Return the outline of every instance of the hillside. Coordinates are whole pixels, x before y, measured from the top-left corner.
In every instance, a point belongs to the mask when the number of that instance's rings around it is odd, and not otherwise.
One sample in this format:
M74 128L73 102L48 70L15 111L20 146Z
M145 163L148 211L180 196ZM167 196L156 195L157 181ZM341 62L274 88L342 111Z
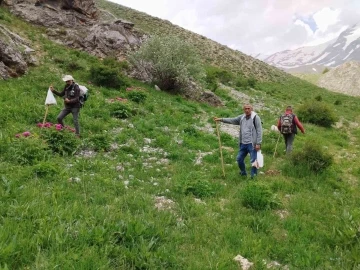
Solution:
M153 86L125 76L116 77L122 83L115 88L94 83L94 69L108 65L125 75L127 66L112 59L101 59L82 49L76 49L48 36L53 28L33 24L10 13L7 7L0 6L0 28L17 35L33 51L29 54L37 61L25 61L24 70L15 70L13 63L23 63L22 59L9 60L0 55L0 68L10 63L4 71L10 76L0 80L0 269L246 269L245 262L254 266L250 269L358 269L360 264L360 233L359 188L360 166L358 160L360 137L359 127L360 117L359 98L332 92L280 72L258 61L258 80L253 87L236 85L236 78L224 85L219 82L215 92L226 105L215 107L157 90ZM297 109L307 101L320 100L334 112L339 119L335 124L327 128L305 122L306 135L297 134L294 145L295 157L307 149L307 145L313 143L334 159L331 166L315 173L302 163L294 163L294 156L284 156L284 144L280 136L270 130L285 107L290 104ZM256 180L239 177L236 161L238 146L238 127L220 124L219 131L225 170L223 175L216 126L212 117L230 117L239 115L244 102L251 102L262 121L264 130L262 147L265 163ZM90 97L80 114L81 137L77 139L71 131L73 126L71 114L64 120L68 128L59 131L52 125L63 106L61 98L57 98L57 105L50 106L46 115L45 99L50 83L58 90L65 85L61 79L64 74L71 74L77 82L90 88ZM152 31L152 21L158 26L170 29L169 23L153 18L141 23L146 16L131 10L126 10L128 21L134 21L138 32ZM125 8L99 1L104 8L108 5L120 14ZM14 55L23 57L27 55L23 44ZM261 78L278 79L285 76L283 81L260 81ZM7 46L1 30L1 49ZM205 40L193 46L208 46L209 40ZM64 26L58 33L69 37ZM209 53L209 63L218 61L222 58L212 59ZM39 128L45 119L49 127ZM310 153L316 163L319 159L314 153ZM242 54L225 50L235 54L234 59Z
M147 34L154 35L174 35L179 37L184 40L187 40L197 48L199 53L206 63L219 66L230 70L235 73L244 75L247 77L254 77L262 81L284 81L289 77L286 73L279 70L239 51L233 50L225 46L211 40L205 37L184 29L171 23L135 10L104 0L97 0L96 3L100 9L104 9L112 14L116 17L124 19L133 22L135 25L135 29ZM103 15L107 19L114 19L107 12Z

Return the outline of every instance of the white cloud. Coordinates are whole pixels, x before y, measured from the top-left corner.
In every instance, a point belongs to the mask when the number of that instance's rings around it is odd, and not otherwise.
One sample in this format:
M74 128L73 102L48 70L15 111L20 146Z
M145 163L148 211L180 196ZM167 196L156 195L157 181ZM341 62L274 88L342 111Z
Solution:
M179 1L163 0L110 0L113 2L139 10L160 18L166 19L182 27L210 38L220 43L249 54L255 54L259 53L268 54L283 50L309 45L319 44L334 38L345 28L360 21L360 0L304 0L300 1L278 0L186 0ZM310 26L298 18L310 18L312 15L317 27Z

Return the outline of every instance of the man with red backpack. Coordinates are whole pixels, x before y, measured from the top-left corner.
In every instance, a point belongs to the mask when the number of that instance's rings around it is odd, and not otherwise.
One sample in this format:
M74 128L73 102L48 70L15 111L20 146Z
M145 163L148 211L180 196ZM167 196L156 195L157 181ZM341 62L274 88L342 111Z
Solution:
M303 126L295 114L293 114L293 110L291 106L287 106L285 113L280 116L278 121L277 126L284 138L286 149L286 154L287 154L291 153L292 149L293 142L296 134L297 134L297 128L299 128L303 134L305 134L305 130Z

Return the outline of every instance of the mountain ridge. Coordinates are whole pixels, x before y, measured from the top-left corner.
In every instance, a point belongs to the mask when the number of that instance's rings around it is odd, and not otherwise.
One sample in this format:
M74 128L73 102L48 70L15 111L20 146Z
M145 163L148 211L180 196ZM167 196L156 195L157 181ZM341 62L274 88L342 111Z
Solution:
M291 73L302 71L312 73L318 73L323 71L326 67L331 68L336 67L348 61L360 61L360 23L356 23L341 32L337 38L315 46L306 46L291 50L286 50L275 53L263 60L265 62Z

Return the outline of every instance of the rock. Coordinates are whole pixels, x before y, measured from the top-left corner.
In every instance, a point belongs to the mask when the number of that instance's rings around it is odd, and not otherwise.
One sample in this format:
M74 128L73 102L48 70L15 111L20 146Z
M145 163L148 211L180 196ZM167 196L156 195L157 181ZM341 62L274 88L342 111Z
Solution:
M7 79L11 77L17 77L22 75L26 73L29 64L36 64L36 59L32 56L28 54L34 51L28 45L29 43L27 42L18 35L8 30L7 28L0 24L0 77L3 79ZM25 47L25 50L22 54L22 51Z
M217 95L210 91L206 90L201 93L200 96L199 100L206 103L210 104L210 105L218 107L218 106L222 106L224 105L222 101Z

